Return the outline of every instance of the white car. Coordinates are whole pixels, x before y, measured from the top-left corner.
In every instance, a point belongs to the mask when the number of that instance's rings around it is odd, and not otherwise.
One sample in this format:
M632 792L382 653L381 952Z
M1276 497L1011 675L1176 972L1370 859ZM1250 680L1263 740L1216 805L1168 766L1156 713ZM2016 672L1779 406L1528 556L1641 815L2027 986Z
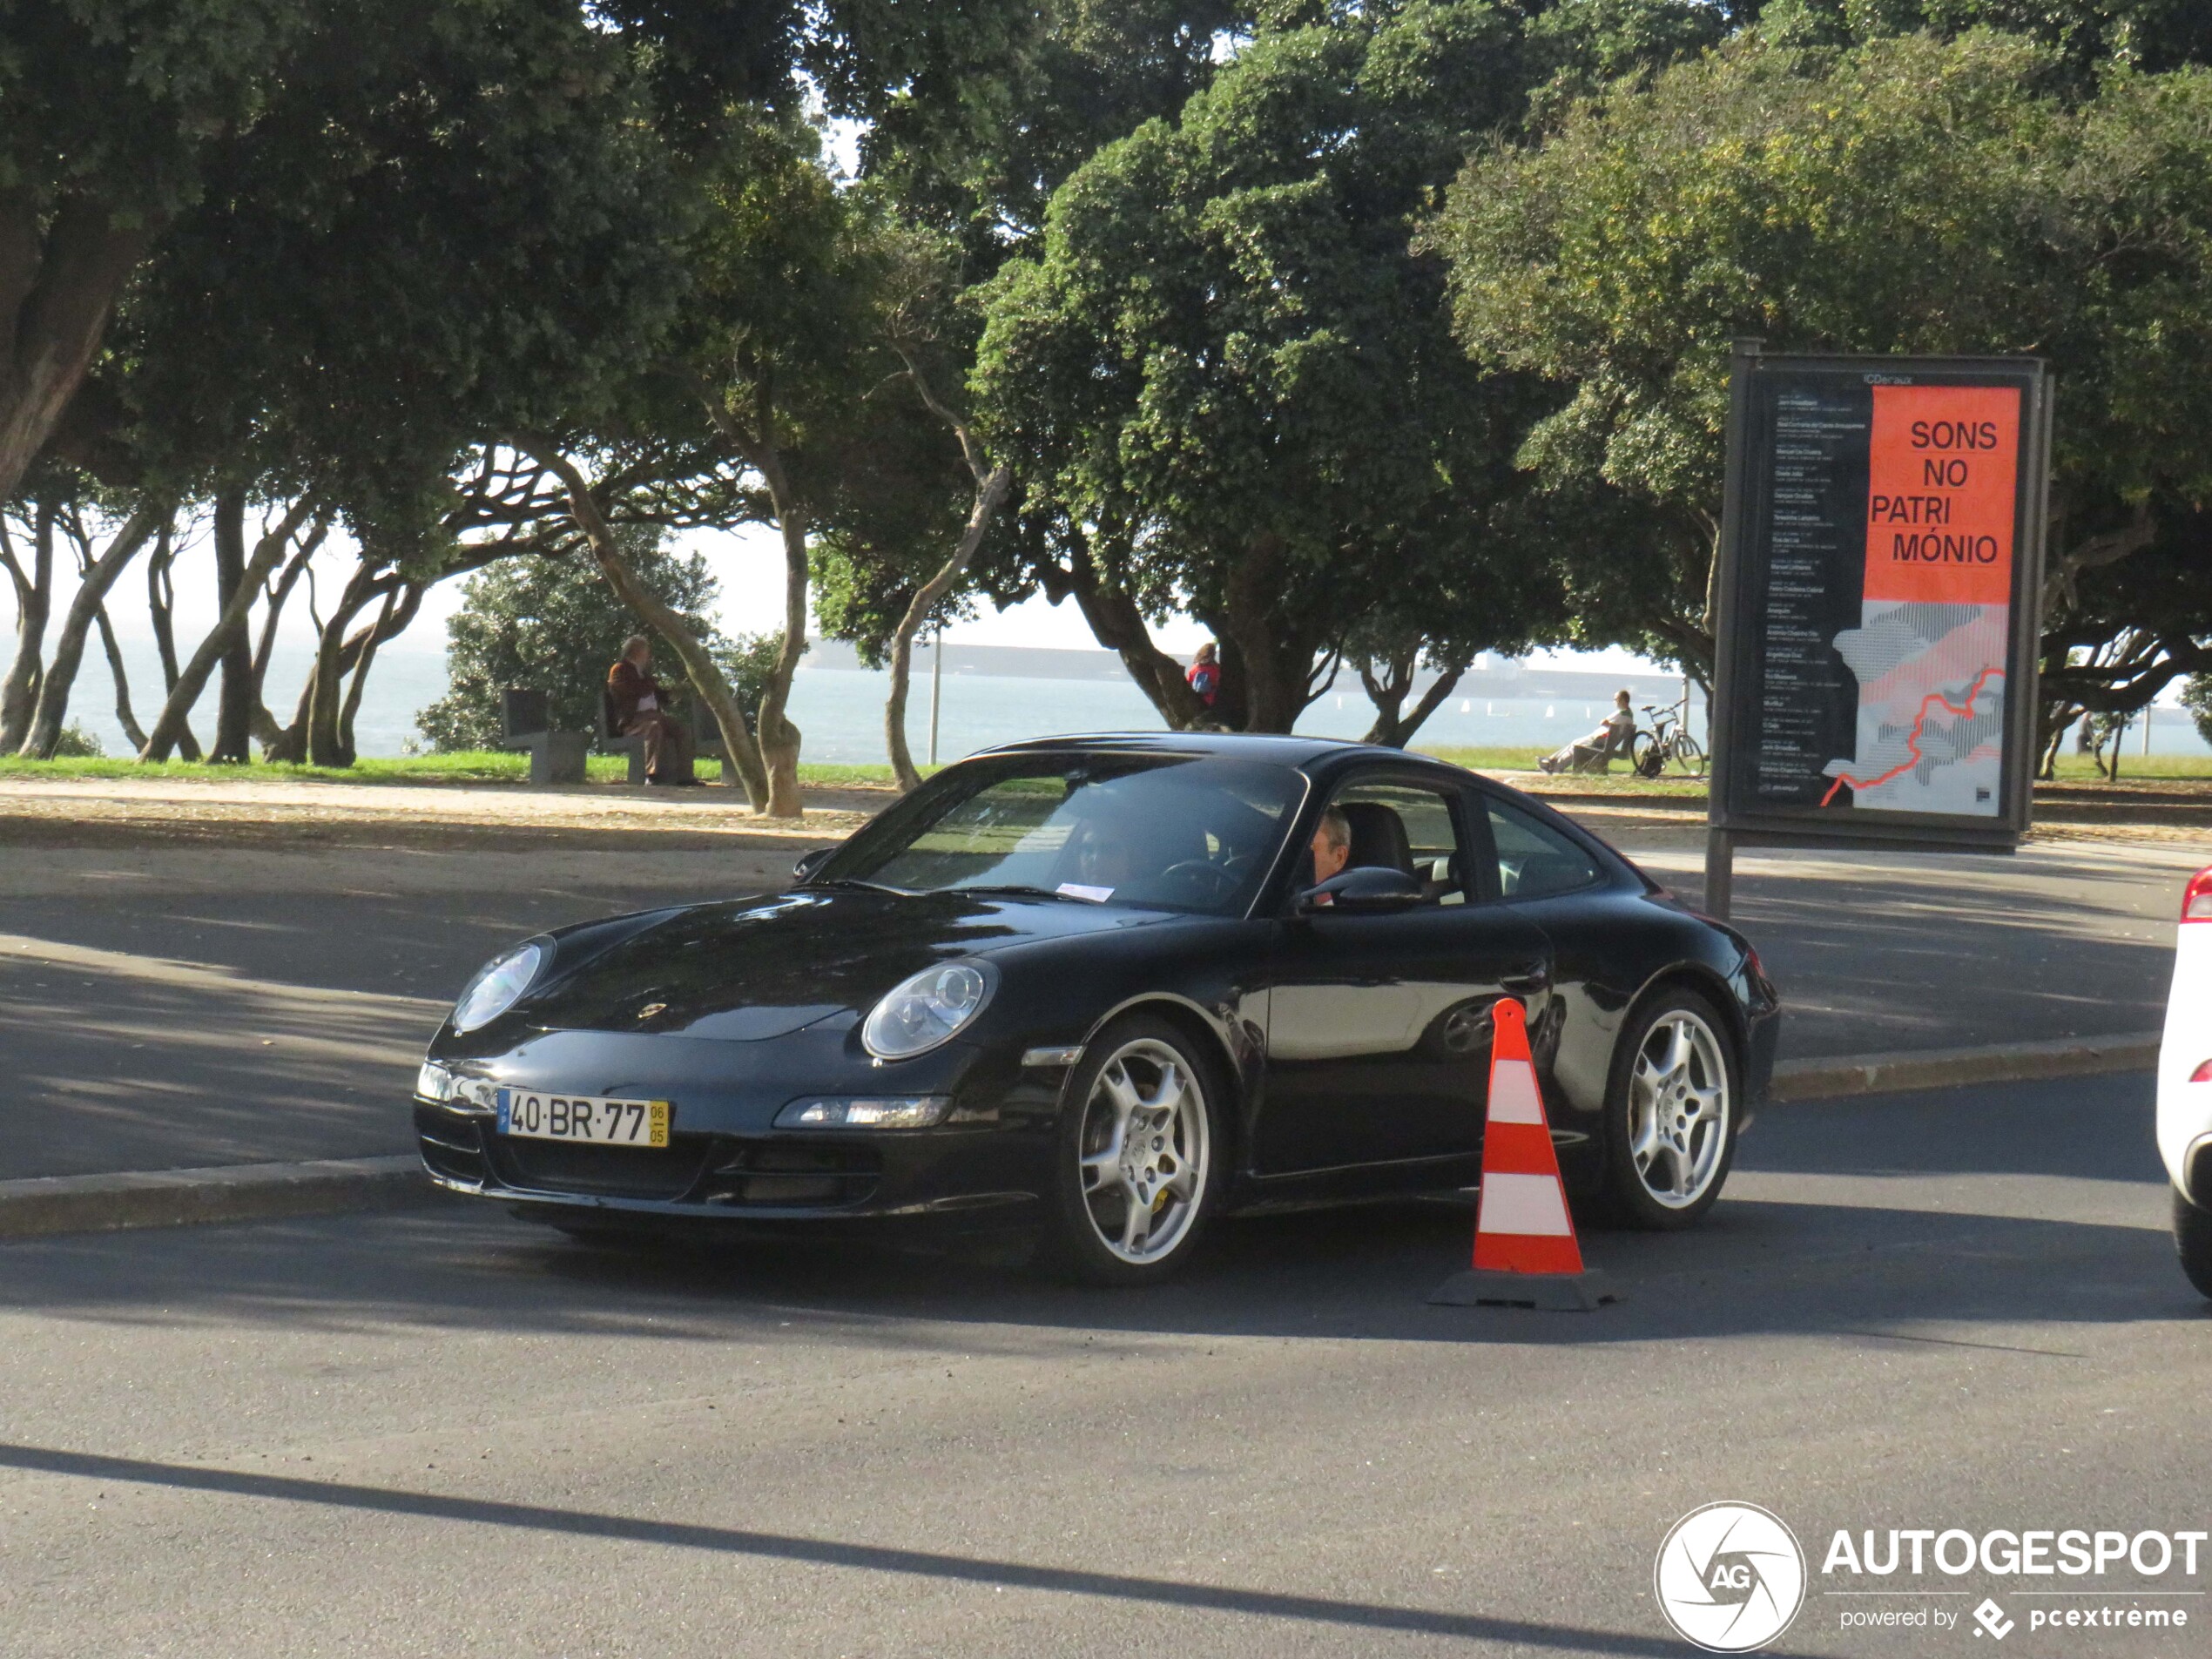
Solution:
M2161 1043L2158 1076L2157 1137L2161 1152L2175 1189L2175 1233L2182 1270L2200 1292L2212 1298L2212 867L2197 872L2186 887L2178 932L2175 968Z

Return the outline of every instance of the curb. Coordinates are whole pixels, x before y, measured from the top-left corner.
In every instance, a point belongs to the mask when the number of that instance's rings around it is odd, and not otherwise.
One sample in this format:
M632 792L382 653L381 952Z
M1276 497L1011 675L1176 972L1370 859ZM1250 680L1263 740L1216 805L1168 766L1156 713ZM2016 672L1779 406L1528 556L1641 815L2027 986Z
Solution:
M415 1154L0 1181L0 1240L68 1233L371 1212L428 1204L437 1197ZM1967 1084L2154 1069L2161 1038L2155 1033L2125 1036L1785 1062L1777 1065L1767 1102L1775 1105Z
M435 1193L415 1154L370 1157L0 1180L0 1240L64 1233L328 1215L399 1208L428 1202Z
M2050 1076L2087 1076L2155 1069L2158 1058L2161 1034L2149 1034L1783 1062L1777 1065L1767 1100L1777 1104L1977 1083L2030 1081Z

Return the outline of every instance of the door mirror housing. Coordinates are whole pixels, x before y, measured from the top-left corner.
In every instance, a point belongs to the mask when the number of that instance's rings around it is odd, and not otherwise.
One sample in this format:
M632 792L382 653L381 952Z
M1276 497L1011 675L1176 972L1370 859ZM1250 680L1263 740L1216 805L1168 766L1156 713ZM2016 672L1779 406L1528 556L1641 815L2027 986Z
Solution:
M1295 906L1297 914L1306 915L1332 910L1372 914L1406 909L1420 904L1426 895L1422 883L1395 868L1365 867L1346 870L1298 894Z
M803 883L825 864L837 849L833 847L815 849L802 855L794 864L792 873L795 880Z

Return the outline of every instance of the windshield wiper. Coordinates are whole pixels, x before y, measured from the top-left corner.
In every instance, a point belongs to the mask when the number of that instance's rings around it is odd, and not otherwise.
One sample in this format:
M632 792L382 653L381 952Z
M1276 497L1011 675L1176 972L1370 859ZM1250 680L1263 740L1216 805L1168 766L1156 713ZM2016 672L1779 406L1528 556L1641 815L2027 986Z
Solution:
M1091 904L1098 901L1081 898L1076 895L1028 884L989 884L964 887L954 890L961 893L1046 898L1066 902Z

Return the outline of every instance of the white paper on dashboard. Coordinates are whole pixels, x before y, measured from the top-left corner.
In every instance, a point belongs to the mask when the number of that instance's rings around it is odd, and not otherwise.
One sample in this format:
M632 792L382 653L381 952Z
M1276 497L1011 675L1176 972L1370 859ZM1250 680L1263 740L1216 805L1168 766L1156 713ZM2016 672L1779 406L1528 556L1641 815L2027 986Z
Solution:
M1109 900L1115 891L1113 887L1091 886L1072 883L1062 883L1055 890L1059 894L1096 903L1103 903Z

